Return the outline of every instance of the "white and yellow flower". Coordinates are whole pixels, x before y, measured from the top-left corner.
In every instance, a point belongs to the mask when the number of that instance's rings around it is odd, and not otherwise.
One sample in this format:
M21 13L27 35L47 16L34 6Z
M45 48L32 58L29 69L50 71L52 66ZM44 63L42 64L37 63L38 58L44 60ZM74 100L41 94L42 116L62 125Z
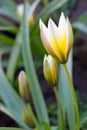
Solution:
M49 83L54 86L57 85L58 79L58 68L57 61L50 55L46 56L45 54L44 58L43 67L43 71L45 79L49 82L47 83Z
M59 20L59 23L58 28L55 24L52 19L49 19L48 23L48 27L47 28L41 20L40 18L40 30L41 38L43 45L48 53L58 60L60 64L61 63L65 63L67 61L69 53L71 49L73 42L73 33L71 25L69 20L68 17L66 19L63 13L62 12Z

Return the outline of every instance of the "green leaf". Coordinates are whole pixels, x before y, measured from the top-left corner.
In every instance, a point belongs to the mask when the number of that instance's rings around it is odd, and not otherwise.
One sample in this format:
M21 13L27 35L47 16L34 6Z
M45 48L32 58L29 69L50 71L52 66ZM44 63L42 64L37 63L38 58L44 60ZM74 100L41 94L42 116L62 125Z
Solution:
M39 15L37 19L42 18L44 21L49 15L49 14L53 13L53 12L65 4L68 0L56 0L52 1L52 2L48 4L49 5L45 7Z
M81 31L82 31L82 32L87 34L87 24L85 23L80 22L76 22L73 24L73 28L77 29Z
M2 44L13 45L14 41L13 39L5 35L0 34L0 43Z
M76 22L79 21L80 22L87 23L87 11L85 12L84 13L80 15L81 16L77 18Z
M0 103L0 111L1 111L10 117L14 120L16 121L15 117L14 117L10 111L9 111L7 107L6 109L6 106Z
M75 130L76 128L75 114L75 110L73 102L72 94L70 90L69 83L64 69L63 65L60 65L59 80L59 85L58 83L59 88L60 98L62 103L62 107L64 112L64 116L65 116L65 112L66 113L69 126L70 130ZM67 65L67 67L70 73L70 74L72 78L72 51L71 53L68 60Z
M19 59L20 55L21 44L22 40L21 42L21 37L19 33L16 38L15 43L13 47L12 51L8 65L7 70L7 74L8 78L12 83L14 79L14 77L15 71L18 59Z
M9 0L9 3L8 0L4 0L6 1L0 1L0 14L3 15L7 16L17 21L18 21L18 19L16 13L16 4L13 2L15 1Z
M18 95L11 85L8 81L1 67L0 68L0 96L2 99L6 107L7 111L11 113L17 123L21 126L25 128L27 128L27 127L24 123L22 119L22 117L21 110L23 106L24 108L25 104L24 103Z
M11 47L10 47L6 45L7 46L4 46L0 47L0 55L5 54L11 51Z
M39 20L40 18L44 20L46 20L47 17L56 10L65 4L68 0L55 0L51 2L41 11L41 12L38 16L35 23L34 27L32 29L31 33L33 34L36 30L38 28L37 24L38 26ZM32 34L32 36L33 36L33 35Z
M73 24L73 28L78 30L82 31L82 32L87 34L87 28L86 30L87 26L87 10L86 12L80 15L80 18L79 16Z
M27 3L25 4L24 13L23 20L21 28L22 34L22 52L23 56L24 64L28 79L30 87L30 89L33 101L37 115L37 116L39 120L39 122L46 121L44 122L49 122L47 111L46 107L42 94L38 80L36 74L33 61L31 51L29 36L29 28L27 20Z
M87 111L85 112L81 115L80 125L81 129L83 127L86 122L87 124Z
M53 126L52 125L51 130L58 130L58 126Z
M21 128L16 128L6 127L0 127L0 130L25 130Z
M1 16L0 17L0 25L7 26L13 26L15 24L13 22L8 19L5 18L7 17Z

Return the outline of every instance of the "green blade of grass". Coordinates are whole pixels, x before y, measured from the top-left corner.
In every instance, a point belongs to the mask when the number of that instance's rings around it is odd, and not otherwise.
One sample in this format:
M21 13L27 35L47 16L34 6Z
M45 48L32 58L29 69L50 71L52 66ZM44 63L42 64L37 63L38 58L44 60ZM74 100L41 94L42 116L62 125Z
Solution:
M11 85L8 81L0 65L0 96L2 99L7 109L7 111L9 111L14 118L17 123L21 126L25 128L29 128L24 124L22 117L22 113L21 112L23 106L24 108L25 104L24 103L18 95Z
M59 89L59 91L62 104L62 107L64 111L64 115L66 113L67 114L67 118L69 127L70 130L75 130L76 128L76 123L75 118L76 120L75 115L75 110L73 102L72 93L71 93L67 77L64 69L62 65L60 65L59 80L59 85L58 83ZM67 65L69 71L72 78L72 51L71 53L68 60Z
M29 28L27 20L27 7L26 9L27 4L26 2L24 10L24 15L22 24L21 28L22 34L22 42L23 40L22 46L22 50L24 63L28 79L30 85L30 89L33 101L37 115L37 116L39 120L39 122L44 121L49 122L47 111L46 107L42 94L38 80L36 75L33 61L32 57L30 44L29 33Z
M25 130L21 128L16 128L6 127L0 127L0 130Z
M0 1L0 5L1 3L0 8L0 14L3 15L7 16L15 20L16 21L18 21L16 10L17 10L15 2L12 0L8 0L10 1L6 0L4 1Z
M13 47L12 51L8 65L7 70L7 74L8 78L12 83L14 79L14 77L15 71L18 59L19 59L20 55L21 43L21 38L19 33L16 38L15 43Z
M15 40L7 36L0 34L0 43L3 44L9 45L13 45L14 41Z
M55 0L51 2L41 11L41 12L38 16L36 20L35 24L31 31L32 35L38 28L38 26L37 26L39 22L39 18L43 19L41 20L46 20L47 17L56 10L65 4L68 0ZM33 38L33 35L32 36Z

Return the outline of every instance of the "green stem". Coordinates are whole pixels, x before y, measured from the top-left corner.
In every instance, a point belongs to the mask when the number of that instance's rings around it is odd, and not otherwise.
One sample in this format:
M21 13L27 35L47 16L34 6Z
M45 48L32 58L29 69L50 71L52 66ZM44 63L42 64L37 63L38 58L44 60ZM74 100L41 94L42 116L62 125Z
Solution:
M32 118L35 123L36 127L35 126L35 130L40 130L40 127L36 118L34 114L30 103L27 104L27 105L30 112Z
M73 82L72 81L68 70L66 64L64 64L64 68L66 72L66 76L67 75L70 86L71 91L72 93L74 105L76 110L76 114L77 126L76 130L80 130L80 120L79 109L77 100L76 95L74 89Z
M60 129L60 130L64 130L64 120L62 108L59 95L58 94L57 87L55 85L53 88L55 95L58 107L59 107L60 120L60 127L59 125Z

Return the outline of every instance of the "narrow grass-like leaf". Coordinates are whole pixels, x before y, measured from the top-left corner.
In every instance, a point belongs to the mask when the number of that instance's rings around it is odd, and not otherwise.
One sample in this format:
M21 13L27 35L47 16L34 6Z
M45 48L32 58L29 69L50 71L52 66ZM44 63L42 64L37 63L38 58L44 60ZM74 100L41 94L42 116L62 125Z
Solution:
M16 13L16 4L13 2L15 1L9 0L9 2L6 0L5 1L1 2L3 1L0 1L0 14L3 15L7 16L17 21L18 21L18 19Z
M85 112L81 115L80 125L81 129L83 127L86 122L87 124L87 111Z
M8 0L10 1L7 0L3 1L5 0L0 0L0 6L7 6L5 5L9 6L8 5L13 7L14 9L16 5L14 1L15 0Z
M15 43L13 47L12 51L9 62L7 69L7 76L10 81L13 82L14 78L15 69L16 69L17 62L20 56L21 42L21 37L19 33L16 38Z
M39 18L44 19L42 20L46 20L47 17L56 10L65 4L68 0L53 0L55 1L50 2L41 12L38 16L36 20L36 22L34 26L31 31L31 33L32 33L36 32L34 31L39 27L37 26L39 22ZM34 35L32 35L32 36L33 36Z
M4 16L0 16L0 25L5 26L14 26L14 23L8 19Z
M0 47L0 55L5 54L11 51L11 47L10 47L6 45L7 46L4 46Z
M62 109L63 107L64 112L66 112L68 121L69 127L70 130L75 130L76 128L76 123L75 118L76 120L75 115L75 110L72 97L72 93L71 93L67 77L64 69L62 65L60 65L59 81L58 87L59 85L59 91L62 104ZM68 60L67 65L69 71L72 78L72 51L71 53Z
M21 128L16 128L6 127L0 127L0 130L25 130Z
M52 1L52 2L48 4L49 5L45 7L39 15L37 19L42 18L44 21L49 15L49 14L53 13L53 12L65 4L68 0L56 0Z
M8 111L13 115L14 119L17 119L15 121L21 126L25 128L29 128L24 124L22 117L21 111L23 106L25 106L24 102L23 102L16 92L14 90L10 83L8 81L1 67L0 68L0 97L2 98L5 105L7 109L7 111Z
M9 110L8 112L8 108L7 110L6 106L4 106L4 105L0 103L0 111L1 111L10 117L14 120L16 121L16 119L12 114Z
M0 43L2 44L13 45L14 41L15 40L5 35L0 34Z
M76 22L73 24L73 28L78 29L76 30L82 31L82 32L87 34L87 24L85 23L80 22Z
M86 12L80 15L80 18L79 16L73 24L73 28L78 30L79 32L79 30L87 34L87 28L86 30L87 26L87 10Z
M46 107L42 94L38 80L36 75L33 61L31 51L29 36L29 28L27 20L27 10L26 6L27 8L27 3L25 4L24 13L23 20L21 28L22 32L22 42L23 40L22 46L22 50L24 63L28 79L30 85L30 89L33 101L37 115L37 116L39 120L39 122L44 121L49 122L47 111Z
M76 23L78 21L83 23L87 23L87 11L85 12L84 13L80 15L81 16L77 18Z
M58 130L58 126L53 126L52 125L51 130Z

